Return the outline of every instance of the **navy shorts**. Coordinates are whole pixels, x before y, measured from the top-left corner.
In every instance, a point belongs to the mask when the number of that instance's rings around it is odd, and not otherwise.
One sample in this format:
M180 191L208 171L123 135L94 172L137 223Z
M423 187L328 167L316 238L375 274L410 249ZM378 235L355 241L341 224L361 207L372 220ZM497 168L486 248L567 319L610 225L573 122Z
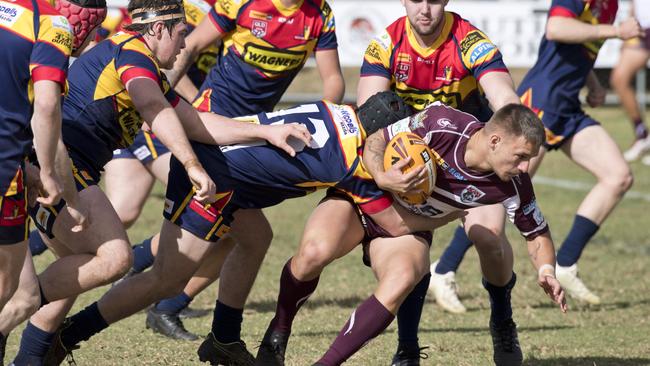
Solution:
M582 130L590 126L599 125L601 124L583 112L576 113L569 116L560 116L545 112L544 113L541 119L545 127L546 137L545 147L549 150L559 149L565 142Z
M119 159L123 158L132 159L137 159L143 163L141 164L148 164L162 155L169 152L166 146L151 132L146 132L141 130L136 136L133 143L127 148L114 150L113 155L113 159Z
M4 195L0 195L0 245L6 245L17 244L28 239L28 233L29 221L27 213L27 205L26 194L23 177L23 168L20 166L10 184L10 188Z
M97 185L100 181L101 173L98 169L89 164L77 153L73 149L69 149L68 153L72 162L72 171L77 190L81 191L86 188L93 185ZM50 207L43 206L38 203L34 206L29 208L29 213L37 229L51 239L55 237L52 231L55 220L58 215L65 206L65 201L62 199L57 205Z

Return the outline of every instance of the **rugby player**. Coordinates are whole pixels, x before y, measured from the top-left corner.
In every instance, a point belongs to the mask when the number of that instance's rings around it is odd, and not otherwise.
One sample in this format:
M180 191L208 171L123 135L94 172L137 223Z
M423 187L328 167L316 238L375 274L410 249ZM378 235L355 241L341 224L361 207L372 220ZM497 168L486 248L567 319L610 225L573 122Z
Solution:
M445 11L446 1L423 1L403 0L407 15L398 19L370 43L365 54L358 90L358 102L362 103L369 95L381 90L394 90L418 112L433 102L437 101L471 114L481 121L487 121L493 113L490 107L496 110L509 103L519 103L511 77L498 49L485 34L457 14ZM470 226L479 223L495 235L482 235L468 239L462 226L458 227L453 240L439 260L432 265L432 275L427 275L407 299L398 315L398 347L393 360L394 365L411 365L419 363L418 326L427 287L431 288L439 305L444 309L453 313L464 313L465 308L458 298L456 290L455 272L465 253L474 241L481 260L484 278L493 286L488 288L491 297L506 295L510 292L492 289L506 287L513 279L511 249L503 232L503 208L499 204L490 210L500 210L502 214L490 214L485 207L470 210L465 222ZM502 319L501 324L508 325L512 339L516 339L516 328L506 317L494 313L497 309L493 309L493 319ZM495 349L496 353L512 351Z
M650 139L647 126L644 121L642 112L639 107L634 90L631 85L633 78L637 72L645 67L650 57L650 5L647 1L633 0L630 16L636 19L643 29L644 37L630 39L623 43L619 59L610 76L610 83L620 98L623 107L633 125L635 139L631 147L623 153L626 161L635 161L641 157L650 150ZM643 162L650 166L650 158L645 158Z
M217 201L210 205L204 205L192 197L195 191L176 157L172 157L159 248L152 270L129 277L110 289L101 299L70 318L52 352L54 365L59 363L78 343L89 338L115 322L128 316L165 297L178 293L197 269L210 248L229 231L233 216L239 209L261 208L272 206L290 198L303 196L320 188L334 187L350 195L376 222L393 235L415 231L430 230L446 219L434 220L415 215L409 215L400 206L392 206L390 197L376 187L361 162L360 151L365 135L359 121L376 122L386 125L410 115L410 109L394 93L386 92L372 97L356 111L352 107L324 101L275 112L261 113L248 119L262 125L281 124L285 121L298 121L308 127L313 140L305 142L295 141L296 158L291 158L281 150L266 144L250 144L219 147L196 143L192 144L201 162L218 184ZM200 360L214 364L253 365L254 359L240 339L232 343L222 343L213 335L219 328L217 307L210 332L198 351Z
M540 115L546 129L546 142L531 167L531 172L535 172L547 151L559 149L573 162L595 176L597 182L579 206L571 228L557 254L557 276L569 295L589 304L600 304L600 298L586 287L578 275L577 262L584 248L632 184L633 178L630 169L617 145L601 125L583 111L579 98L580 89L586 86L588 90L587 102L592 108L604 104L606 91L600 84L593 70L594 63L600 48L606 39L615 38L626 40L645 35L639 24L633 17L613 26L618 6L618 0L595 1L569 0L554 0L551 5L545 34L541 41L538 60L526 75L518 89L522 102Z
M28 316L35 311L42 300L39 294L39 285L27 247L28 238L27 193L30 201L49 207L58 204L62 196L69 204L66 211L73 230L78 232L88 225L87 213L74 188L68 155L61 140L61 112L60 95L65 92L68 62L71 53L80 51L84 46L86 38L101 20L101 13L105 11L103 2L86 2L89 8L100 7L99 11L89 10L92 15L97 15L97 23L77 18L68 19L61 14L71 15L70 9L81 7L76 1L60 0L56 6L51 2L39 1L0 1L0 38L5 46L0 50L1 76L5 90L0 106L0 309L3 314L12 313L4 310L18 304L22 304L21 310ZM32 147L32 140L41 169L35 175L26 173L25 160ZM0 322L0 364L3 363L6 342L11 328L4 322ZM73 36L73 27L78 33ZM26 183L30 191L26 191Z
M336 103L343 99L344 83L339 65L334 16L327 2L323 0L291 0L285 1L261 0L248 0L237 2L218 0L208 15L186 39L187 46L182 52L172 71L167 72L173 85L205 48L221 41L223 46L217 65L211 69L193 105L201 111L233 117L272 111L309 56L313 53L322 80L324 99ZM245 302L272 238L272 229L260 209L238 211L238 225L231 230L230 245L237 243L223 267L216 266L220 253L212 254L183 292L171 299L165 300L148 312L148 324L163 333L175 334L179 331L177 314L190 302L192 298L221 275L221 283L237 283L237 286L227 285L219 286L219 300L216 304L217 316L216 339L223 343L236 343L240 338L240 327ZM151 252L143 248L136 253L136 262ZM220 250L225 250L227 244L224 239ZM257 227L256 231L246 230L246 227Z
M507 208L509 216L527 240L530 257L538 273L538 281L554 302L566 311L563 292L554 275L555 254L547 223L536 203L531 182L527 172L529 161L537 152L544 139L544 131L536 115L527 108L517 104L510 104L497 111L487 124L480 122L471 115L437 103L410 118L402 120L370 136L366 141L363 158L366 167L381 188L392 189L392 185L382 182L393 182L401 173L393 168L384 173L383 160L387 141L400 132L412 132L423 138L434 151L437 167L436 187L425 203L416 206L403 203L412 213L433 218L448 217L452 214L484 205L500 204ZM289 260L283 269L276 313L264 337L257 359L257 365L283 365L285 352L293 320L298 310L315 290L320 274L326 265L349 252L364 239L364 263L371 265L379 284L374 294L359 306L325 355L318 361L319 365L340 365L365 344L384 330L392 321L405 298L429 271L429 248L432 237L421 233L394 238L365 238L361 223L350 200L331 195L314 212L307 223L297 254ZM487 230L479 223L467 228L471 232L483 233ZM372 228L372 219L365 218L366 226ZM502 302L495 306L502 307L506 305ZM438 124L442 119L448 124ZM485 287L493 286L484 281Z
M113 149L128 146L145 121L183 165L195 188L195 197L205 203L213 202L215 187L192 150L185 132L198 141L214 144L225 144L265 140L282 147L290 154L296 154L286 141L290 138L309 139L305 128L296 124L269 126L234 121L209 113L199 116L196 110L177 96L166 81L159 68L170 68L184 43L186 29L183 5L175 0L132 0L128 6L133 22L127 30L101 43L80 57L71 67L69 81L70 91L63 104L63 139L73 161L73 171L81 201L88 206L94 222L83 232L72 232L73 221L67 211L60 211L61 205L51 208L39 205L31 209L37 227L48 236L47 243L61 257L39 275L43 307L33 316L23 335L20 351L16 359L18 363L31 362L40 364L53 335L78 294L121 277L131 265L131 251L126 232L106 197L97 185L102 167L111 158ZM11 319L18 323L23 319Z

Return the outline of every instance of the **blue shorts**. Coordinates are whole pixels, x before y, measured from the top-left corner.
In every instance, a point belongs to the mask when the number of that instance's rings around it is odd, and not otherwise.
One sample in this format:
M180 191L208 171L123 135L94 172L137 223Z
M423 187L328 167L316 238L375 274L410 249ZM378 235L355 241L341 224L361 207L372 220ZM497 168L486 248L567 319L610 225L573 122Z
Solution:
M80 154L76 153L74 149L69 149L68 153L72 162L72 171L77 190L80 191L90 186L99 184L101 172L93 167L94 166L84 161ZM55 220L58 215L65 206L65 201L62 199L57 205L50 207L42 206L37 202L34 207L29 207L29 213L37 229L51 239L55 237L52 231Z
M140 131L136 136L133 143L127 148L114 150L113 155L113 159L127 158L130 159L137 159L145 165L151 162L169 151L165 145L151 132Z
M29 220L27 214L27 204L25 188L23 178L23 168L20 167L10 185L10 191L5 195L0 195L0 245L6 245L17 244L28 239L28 234Z
M576 113L569 116L560 116L550 113L544 112L541 119L545 127L546 135L546 141L543 145L549 150L553 150L558 149L568 140L582 130L590 126L599 125L601 124L583 112Z

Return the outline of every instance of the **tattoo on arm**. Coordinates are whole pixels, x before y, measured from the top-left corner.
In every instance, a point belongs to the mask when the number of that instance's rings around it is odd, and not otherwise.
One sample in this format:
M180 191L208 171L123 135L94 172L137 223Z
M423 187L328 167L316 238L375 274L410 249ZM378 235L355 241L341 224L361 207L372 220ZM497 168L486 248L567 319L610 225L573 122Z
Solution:
M366 149L370 153L366 160L368 168L371 174L378 172L383 171L383 163L384 153L386 148L386 144L384 140L381 135L376 133L368 137L366 141Z

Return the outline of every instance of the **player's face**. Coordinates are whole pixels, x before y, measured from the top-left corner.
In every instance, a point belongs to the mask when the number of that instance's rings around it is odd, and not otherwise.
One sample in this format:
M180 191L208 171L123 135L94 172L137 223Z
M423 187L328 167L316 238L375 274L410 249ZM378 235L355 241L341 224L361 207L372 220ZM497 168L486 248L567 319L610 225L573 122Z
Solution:
M187 26L184 22L180 22L173 27L171 33L167 31L167 29L163 27L160 32L160 39L156 54L161 68L170 69L172 68L181 49L185 48L185 37L187 34Z
M493 170L501 180L508 181L520 174L528 172L530 159L537 155L539 151L539 147L534 145L526 140L523 136L514 136L507 134L500 137L500 141L492 146L490 157L490 164Z
M434 34L443 24L444 14L444 8L449 0L401 0L406 9L407 16L416 33L417 33L421 36L426 36Z

